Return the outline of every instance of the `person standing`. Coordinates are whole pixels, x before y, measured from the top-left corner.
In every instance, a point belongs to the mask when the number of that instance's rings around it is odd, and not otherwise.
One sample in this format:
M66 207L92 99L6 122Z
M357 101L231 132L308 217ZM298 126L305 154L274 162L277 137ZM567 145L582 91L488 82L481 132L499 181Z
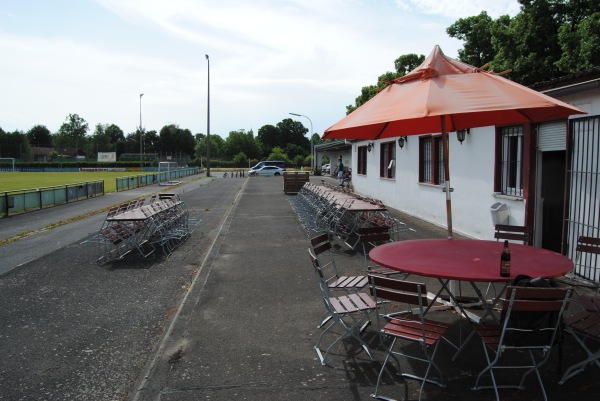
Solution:
M338 181L338 185L341 186L343 185L344 175L344 167L341 156L338 159L338 164L336 168L337 175Z

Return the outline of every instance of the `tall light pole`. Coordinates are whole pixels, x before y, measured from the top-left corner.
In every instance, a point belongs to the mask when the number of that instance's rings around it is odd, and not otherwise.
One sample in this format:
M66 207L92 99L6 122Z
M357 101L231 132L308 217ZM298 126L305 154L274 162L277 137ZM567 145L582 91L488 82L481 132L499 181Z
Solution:
M144 94L142 92L139 96L140 102L140 127L139 125L140 133L140 170L142 173L143 169L143 141L142 120L142 98Z
M310 136L311 152L311 169L315 170L314 169L315 162L314 157L313 136L313 127L311 119L307 116L295 113L288 113L291 115L308 118L307 119L309 120L311 128Z
M208 71L207 92L207 177L210 177L210 64L209 55L205 54L206 59L207 61Z

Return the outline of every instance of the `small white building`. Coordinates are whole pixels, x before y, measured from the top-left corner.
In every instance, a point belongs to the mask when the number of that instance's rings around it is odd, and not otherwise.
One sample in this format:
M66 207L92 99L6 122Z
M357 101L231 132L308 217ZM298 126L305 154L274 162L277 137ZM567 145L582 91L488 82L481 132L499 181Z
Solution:
M451 179L453 227L455 232L477 239L494 239L494 222L533 227L534 246L553 250L574 258L574 245L579 235L600 237L598 230L600 211L600 167L598 154L600 149L600 70L595 70L537 85L534 89L587 111L587 117L576 116L568 120L510 126L494 126L471 129L460 143L455 132L450 134L449 165ZM354 191L380 199L388 206L446 228L446 206L443 179L443 159L440 134L401 137L371 141L353 141L351 150ZM590 279L598 281L598 273L594 272Z

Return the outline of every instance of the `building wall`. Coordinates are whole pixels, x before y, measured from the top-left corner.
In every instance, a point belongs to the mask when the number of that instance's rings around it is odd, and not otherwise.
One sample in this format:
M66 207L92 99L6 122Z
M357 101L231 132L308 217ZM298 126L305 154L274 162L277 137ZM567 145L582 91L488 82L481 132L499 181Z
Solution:
M494 178L495 132L494 126L473 129L461 146L453 131L449 136L449 150L451 186L454 190L451 194L453 231L470 237L484 239L493 239L494 226L490 210L492 205L499 201L505 203L509 208L511 224L523 224L525 209L524 201L520 199L496 196L493 187ZM418 136L410 136L401 150L396 143L396 179L379 178L379 144L391 139L375 141L375 148L367 157L367 175L354 174L352 179L355 190L360 193L368 194L382 200L386 205L443 227L447 227L446 196L441 187L418 183L419 149ZM357 144L352 148L355 155ZM357 171L355 164L352 171ZM367 141L358 144L366 145Z
M494 231L491 208L498 201L507 205L509 213L509 224L523 225L525 220L525 200L494 194L495 132L495 126L471 129L462 145L458 141L454 132L449 134L449 148L451 187L455 189L451 194L453 231L471 237L481 239L493 239ZM419 143L418 136L410 136L403 149L396 144L396 178L392 180L379 177L379 144L398 138L354 143L352 148L353 162L353 184L356 191L382 200L386 205L443 227L447 226L445 194L440 186L425 185L418 182L419 153ZM589 90L556 97L585 111L590 115L600 115L600 87ZM357 175L357 146L366 145L371 142L375 143L373 150L367 156L367 175ZM581 114L570 118L582 118Z

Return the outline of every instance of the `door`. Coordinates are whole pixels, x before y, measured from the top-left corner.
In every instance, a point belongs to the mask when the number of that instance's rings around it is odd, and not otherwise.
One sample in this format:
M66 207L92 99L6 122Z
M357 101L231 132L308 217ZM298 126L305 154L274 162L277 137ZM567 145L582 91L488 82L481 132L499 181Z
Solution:
M561 253L561 246L564 203L564 188L566 151L550 151L541 153L542 160L541 163L542 172L540 193L542 212L541 210L542 226L541 244L542 248Z

